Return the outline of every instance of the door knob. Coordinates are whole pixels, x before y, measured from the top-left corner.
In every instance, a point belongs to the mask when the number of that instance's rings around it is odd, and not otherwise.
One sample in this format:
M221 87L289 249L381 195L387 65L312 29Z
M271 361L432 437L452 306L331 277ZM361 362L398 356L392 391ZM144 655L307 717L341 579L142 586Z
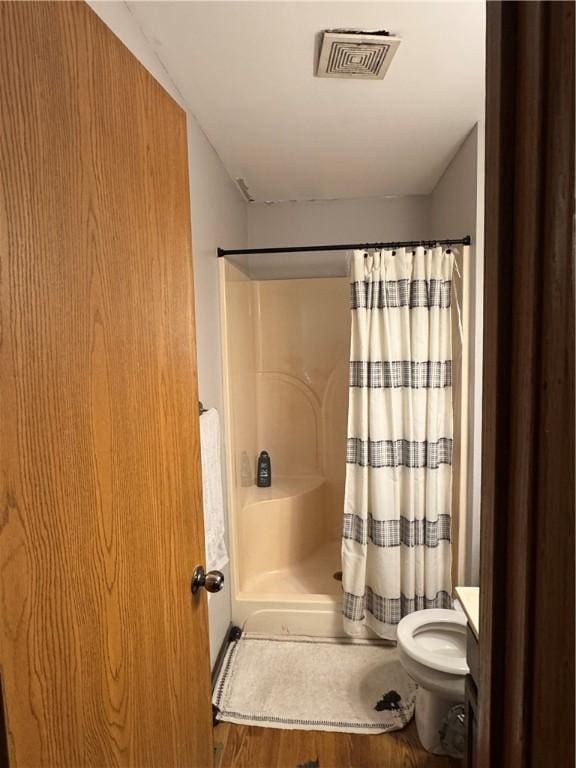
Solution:
M206 573L203 567L199 565L194 570L191 585L191 590L194 595L202 586L209 592L213 593L218 592L223 588L224 582L224 576L222 572L215 570Z

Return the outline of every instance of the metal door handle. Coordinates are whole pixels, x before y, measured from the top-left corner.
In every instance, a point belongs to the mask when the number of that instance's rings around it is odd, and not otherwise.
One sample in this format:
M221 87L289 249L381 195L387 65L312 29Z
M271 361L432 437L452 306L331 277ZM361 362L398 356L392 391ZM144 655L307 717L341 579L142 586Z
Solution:
M191 585L192 594L196 594L199 589L203 587L209 592L214 593L222 590L224 583L224 576L222 572L215 570L206 573L203 567L199 565L194 570Z

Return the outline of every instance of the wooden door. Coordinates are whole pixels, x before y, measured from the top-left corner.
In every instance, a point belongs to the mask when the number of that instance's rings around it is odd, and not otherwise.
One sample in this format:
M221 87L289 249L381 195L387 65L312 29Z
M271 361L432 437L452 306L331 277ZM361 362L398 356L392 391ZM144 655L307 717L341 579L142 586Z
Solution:
M185 114L86 5L79 3L0 3L0 660L11 768L46 766L168 766L207 768L211 763L211 722L206 600L191 598L189 584L194 565L203 562L203 542Z

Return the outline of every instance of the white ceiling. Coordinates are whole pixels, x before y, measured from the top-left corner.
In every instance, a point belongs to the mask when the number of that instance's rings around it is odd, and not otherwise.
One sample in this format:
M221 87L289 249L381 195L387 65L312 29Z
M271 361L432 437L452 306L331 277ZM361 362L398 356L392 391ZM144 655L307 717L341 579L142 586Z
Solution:
M467 133L482 116L484 97L484 2L204 2L128 2L129 7L232 177L244 178L255 201L345 198L429 193ZM384 81L314 78L315 40L320 30L333 28L386 29L403 39Z

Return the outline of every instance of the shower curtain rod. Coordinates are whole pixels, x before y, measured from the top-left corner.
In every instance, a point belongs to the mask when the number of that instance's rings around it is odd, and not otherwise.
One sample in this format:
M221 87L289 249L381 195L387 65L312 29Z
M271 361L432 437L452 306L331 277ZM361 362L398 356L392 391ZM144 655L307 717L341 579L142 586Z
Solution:
M367 243L325 245L295 246L263 248L233 249L217 248L218 257L223 257L235 255L263 254L284 253L312 252L327 251L384 249L423 246L432 247L436 245L470 245L472 238L468 235L462 238L450 239L399 241Z

